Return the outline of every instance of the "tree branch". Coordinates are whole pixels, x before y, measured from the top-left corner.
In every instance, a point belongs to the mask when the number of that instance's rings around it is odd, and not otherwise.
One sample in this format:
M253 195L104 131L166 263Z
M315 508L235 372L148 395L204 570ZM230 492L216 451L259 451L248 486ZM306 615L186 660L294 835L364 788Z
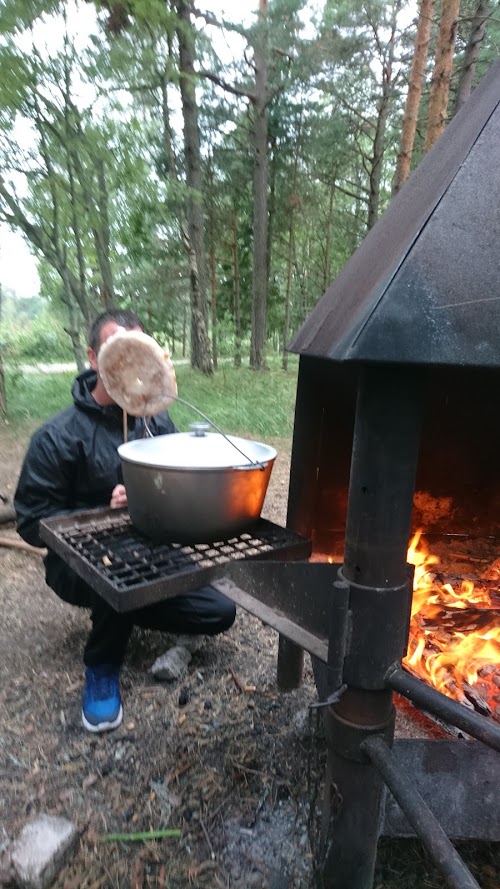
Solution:
M225 91L237 96L246 98L255 103L256 98L254 93L248 91L230 84L225 81L217 75L212 72L205 70L199 70L199 75L211 81L221 88Z
M200 18L204 20L206 24L222 29L232 31L239 34L248 40L248 32L240 25L223 20L219 21L211 12L204 12L200 10L193 4L190 5L191 11L196 18Z

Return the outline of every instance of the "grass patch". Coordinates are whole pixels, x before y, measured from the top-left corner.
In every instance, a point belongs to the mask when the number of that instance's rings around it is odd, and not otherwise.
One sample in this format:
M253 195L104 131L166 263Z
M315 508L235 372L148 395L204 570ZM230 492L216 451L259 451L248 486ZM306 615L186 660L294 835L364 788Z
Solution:
M17 372L6 372L7 411L9 422L14 425L21 424L26 421L36 420L43 421L72 403L71 388L75 374L71 372L55 373L23 373Z
M180 396L206 415L216 425L226 433L250 435L254 437L288 437L292 434L297 377L296 366L286 373L279 369L272 369L265 371L252 371L247 368L236 368L224 364L209 378L182 365L177 370L178 391ZM180 430L187 430L190 423L199 419L195 411L177 402L170 409L172 418Z
M209 377L191 369L189 365L176 366L179 395L204 414L224 432L262 438L291 436L293 423L298 362L290 361L291 369L286 373L277 366L265 371L252 371L247 368L235 368L228 364L222 364L219 370ZM72 403L71 388L75 373L35 373L23 374L15 372L6 374L8 421L14 426L33 420L43 421ZM182 432L188 430L190 423L200 418L197 413L185 405L176 402L170 409L171 417Z

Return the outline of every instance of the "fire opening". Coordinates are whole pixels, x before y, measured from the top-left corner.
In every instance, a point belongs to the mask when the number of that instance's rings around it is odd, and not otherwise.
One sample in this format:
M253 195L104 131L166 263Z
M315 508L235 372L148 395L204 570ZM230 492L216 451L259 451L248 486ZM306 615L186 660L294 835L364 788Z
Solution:
M486 553L492 544L488 541L474 541L474 556L467 553L467 543L459 538L454 543L455 552L438 555L439 543L433 552L419 529L414 535L409 545L408 562L415 567L414 585L408 651L403 663L407 669L444 693L484 715L491 715L500 722L500 559L493 559Z

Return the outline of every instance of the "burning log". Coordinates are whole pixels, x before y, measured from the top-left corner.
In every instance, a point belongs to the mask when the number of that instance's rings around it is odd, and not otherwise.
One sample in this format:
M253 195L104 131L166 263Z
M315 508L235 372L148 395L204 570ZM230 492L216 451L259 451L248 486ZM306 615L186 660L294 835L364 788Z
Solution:
M464 682L463 691L465 696L472 704L475 710L482 715L486 716L490 716L492 712L491 708L485 699L483 699L479 693L471 686L466 682Z
M442 570L439 557L430 553L419 531L411 542L407 560L415 566L413 607L410 628L410 641L405 665L410 671L467 707L484 716L499 718L500 658L500 560L496 560L478 576L474 566L469 574L456 574ZM478 560L464 553L464 558L477 564ZM461 554L447 552L452 559L461 558Z

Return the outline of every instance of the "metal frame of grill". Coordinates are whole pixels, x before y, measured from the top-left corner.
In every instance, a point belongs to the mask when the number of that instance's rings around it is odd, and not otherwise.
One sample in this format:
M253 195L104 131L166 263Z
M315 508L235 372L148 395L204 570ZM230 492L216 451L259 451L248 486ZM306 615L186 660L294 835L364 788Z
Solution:
M186 545L174 542L156 542L148 538L134 527L126 510L95 509L45 519L40 524L40 534L44 542L116 610L122 612L142 607L195 589L226 575L236 563L257 559L303 559L308 557L311 551L310 541L299 534L262 519L246 532L226 540Z
M499 183L500 65L498 61L345 266L296 335L290 347L300 358L287 525L319 542L344 543L344 562L336 586L347 592L349 613L345 647L338 661L331 654L339 633L330 630L328 672L317 668L327 687L325 722L328 747L320 869L323 889L372 889L377 847L387 787L450 885L458 889L479 887L448 839L473 837L475 815L490 807L490 820L496 820L495 789L499 773L499 727L404 673L400 665L406 649L411 590L406 561L416 480L433 482L419 489L436 497L448 495L453 503L454 522L487 534L497 533L500 483L496 447L498 440L497 414L485 401L497 392L500 363L497 316L500 302L485 298L498 281L498 253L492 247L500 231L495 185ZM399 759L394 734L393 691L398 691L420 707L464 729L471 739L461 743L415 742L416 756ZM478 772L472 766L487 753L490 768L477 795ZM446 830L436 819L435 796L446 799ZM493 417L494 431L481 428L481 417ZM471 425L456 420L462 409L472 415ZM482 446L479 450L469 438L479 427ZM300 655L290 647L286 657L298 663ZM440 455L436 437L444 444Z

